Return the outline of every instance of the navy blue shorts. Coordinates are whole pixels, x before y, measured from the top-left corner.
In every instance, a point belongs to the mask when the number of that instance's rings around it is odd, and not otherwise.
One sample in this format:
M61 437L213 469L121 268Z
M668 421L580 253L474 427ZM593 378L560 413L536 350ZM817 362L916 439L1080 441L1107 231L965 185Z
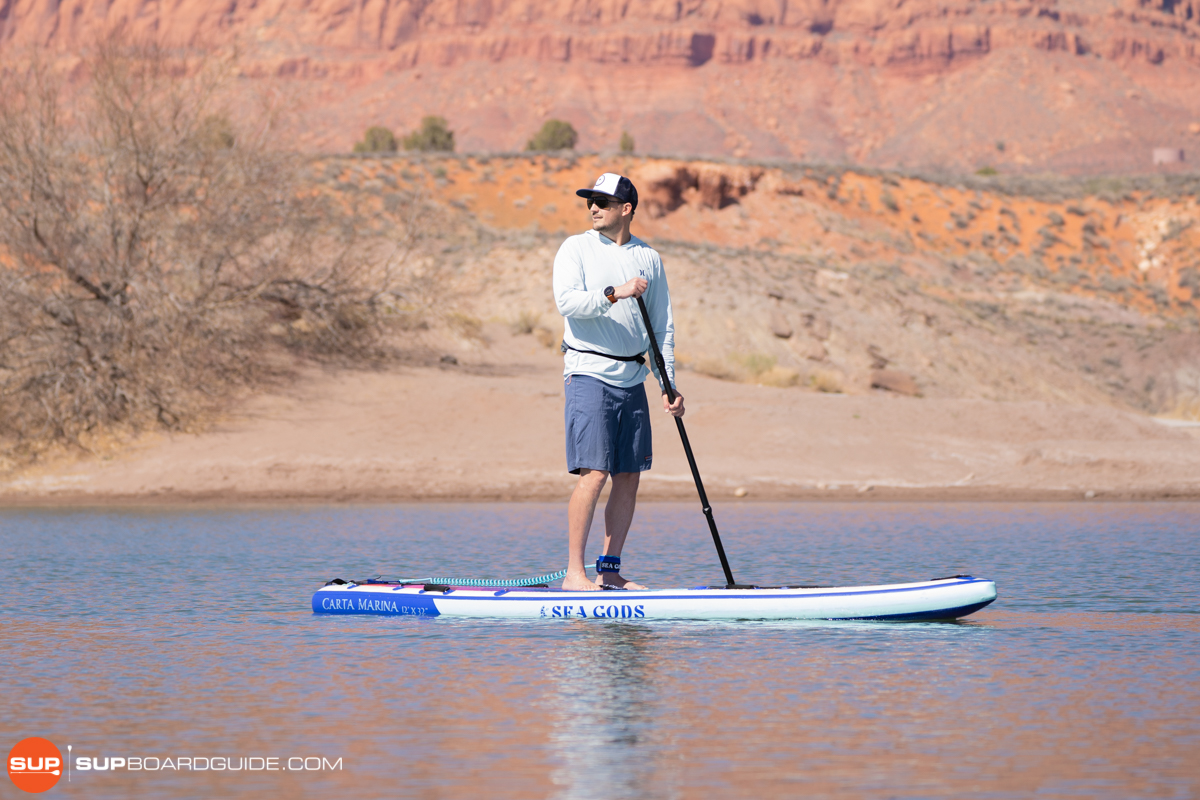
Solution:
M643 384L628 388L615 387L591 376L572 375L565 378L565 420L567 464L570 473L577 474L583 469L603 470L614 474L646 471L652 467L652 441L646 392Z

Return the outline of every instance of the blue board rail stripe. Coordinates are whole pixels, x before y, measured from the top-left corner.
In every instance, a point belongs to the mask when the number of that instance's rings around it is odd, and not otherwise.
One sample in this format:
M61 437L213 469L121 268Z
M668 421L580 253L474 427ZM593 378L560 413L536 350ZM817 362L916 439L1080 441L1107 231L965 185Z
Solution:
M886 615L838 618L838 621L907 621L938 620L965 617L989 605L993 600L988 600L948 609L944 609Z

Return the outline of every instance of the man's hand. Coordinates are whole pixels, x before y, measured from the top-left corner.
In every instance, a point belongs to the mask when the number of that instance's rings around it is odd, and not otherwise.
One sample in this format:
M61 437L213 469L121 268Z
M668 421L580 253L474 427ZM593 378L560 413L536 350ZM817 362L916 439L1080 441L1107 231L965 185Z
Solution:
M646 290L648 286L648 281L640 277L632 279L624 284L614 288L613 296L617 299L634 298L641 296Z
M669 402L667 393L663 392L662 397L664 410L673 416L678 417L683 417L685 412L684 405L684 397L676 392L674 404Z

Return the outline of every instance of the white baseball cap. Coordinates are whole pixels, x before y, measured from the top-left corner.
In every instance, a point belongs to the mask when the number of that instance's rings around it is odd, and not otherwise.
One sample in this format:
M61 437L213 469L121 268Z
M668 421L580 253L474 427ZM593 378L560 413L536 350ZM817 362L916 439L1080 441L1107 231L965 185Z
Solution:
M594 195L599 194L610 196L623 203L630 203L635 211L638 204L638 193L632 182L627 178L615 173L605 173L598 177L593 187L577 190L576 194L581 197L588 198Z

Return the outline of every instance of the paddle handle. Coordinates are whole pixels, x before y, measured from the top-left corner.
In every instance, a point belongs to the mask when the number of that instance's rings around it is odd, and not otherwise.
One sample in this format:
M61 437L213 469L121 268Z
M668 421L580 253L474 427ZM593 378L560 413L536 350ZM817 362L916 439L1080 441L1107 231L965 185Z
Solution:
M729 588L737 585L732 574L694 456L682 418L674 417L677 427L714 544ZM649 339L653 358L669 403L673 403L677 395L672 386L666 370L665 362L655 336L646 305L642 297L638 295L636 299Z

